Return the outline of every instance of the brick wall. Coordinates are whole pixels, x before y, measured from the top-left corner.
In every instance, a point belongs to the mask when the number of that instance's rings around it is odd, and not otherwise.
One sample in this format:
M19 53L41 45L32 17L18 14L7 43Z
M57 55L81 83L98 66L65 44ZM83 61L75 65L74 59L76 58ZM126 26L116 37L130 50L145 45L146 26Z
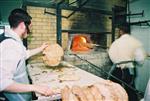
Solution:
M28 48L31 49L38 47L44 42L47 42L51 44L56 43L56 16L48 14L44 14L45 7L37 7L29 6L27 7L27 11L32 17L32 23L31 34L28 38ZM79 29L93 31L103 31L101 32L110 31L111 29L111 21L108 16L105 16L98 13L92 12L91 13L75 12L70 18L66 19L67 18L62 18L62 29ZM33 56L31 59L30 57L29 63L42 63L42 54L37 54L39 55ZM66 47L67 49L68 34L69 33L62 33L62 45L65 51ZM63 10L62 13L63 16L68 16L73 11ZM50 8L46 9L47 12L51 12L55 13L56 12L55 9Z
M31 15L32 19L32 23L31 34L28 38L27 40L28 44L28 48L31 49L38 47L42 44L42 43L47 42L50 44L56 43L56 16L45 14L44 13L44 9L46 9L42 7L38 7L28 6L27 8L27 12ZM42 62L40 63L44 62L42 60L42 54L39 54L30 58L29 63L33 63ZM63 40L62 43L64 45L62 45L65 50L66 45L67 46L66 42L68 37L67 33L62 33ZM65 27L66 27L68 23L67 20L63 20L63 22L62 22L64 26ZM55 9L47 9L47 11L51 12L55 12Z
M44 42L47 41L50 43L54 43L56 40L56 34L55 36L56 30L55 24L56 22L56 17L54 16L49 16L44 14L44 8L38 7L27 7L27 10L30 15L31 15L32 19L32 25L31 32L32 32L30 37L28 39L28 47L30 48L34 48L38 46Z
M56 30L55 26L52 25L56 22L56 20L55 16L50 16L44 15L44 8L38 7L34 7L28 6L27 9L28 13L31 15L32 19L32 23L31 34L28 38L27 41L28 39L28 48L31 49L35 48L40 46L43 42L54 43L56 39L55 36L56 38L55 31L56 33L55 28ZM42 62L42 61L41 57L42 58L41 54L38 54L38 55L31 57L29 62L34 63L38 62Z

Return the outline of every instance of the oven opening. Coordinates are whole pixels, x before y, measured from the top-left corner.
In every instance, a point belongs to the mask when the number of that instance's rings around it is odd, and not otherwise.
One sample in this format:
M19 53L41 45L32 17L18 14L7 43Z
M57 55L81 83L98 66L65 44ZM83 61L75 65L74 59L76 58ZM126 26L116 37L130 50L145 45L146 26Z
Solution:
M74 35L72 39L71 45L71 49L70 47L71 51L76 52L87 52L91 50L92 48L93 50L92 42L89 35Z

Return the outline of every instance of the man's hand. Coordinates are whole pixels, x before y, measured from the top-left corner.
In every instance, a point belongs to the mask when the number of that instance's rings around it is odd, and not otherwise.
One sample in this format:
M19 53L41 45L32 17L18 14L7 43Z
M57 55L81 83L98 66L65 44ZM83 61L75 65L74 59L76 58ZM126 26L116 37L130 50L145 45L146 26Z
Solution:
M52 90L53 89L51 89L47 86L34 85L31 86L32 88L31 87L32 91L33 91L42 95L47 96L51 96L55 94Z
M47 46L48 48L49 44L45 42L45 43L42 44L40 48L41 48L42 52Z

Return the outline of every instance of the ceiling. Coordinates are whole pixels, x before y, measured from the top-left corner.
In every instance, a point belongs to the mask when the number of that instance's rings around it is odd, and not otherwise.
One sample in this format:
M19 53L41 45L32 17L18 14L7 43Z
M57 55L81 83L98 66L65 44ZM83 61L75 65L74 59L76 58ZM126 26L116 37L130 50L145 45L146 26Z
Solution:
M3 21L6 21L7 19L7 17L10 11L14 8L25 6L33 6L49 8L56 8L58 4L62 4L59 6L63 9L74 10L80 10L89 11L87 10L97 11L105 14L109 14L110 16L113 7L116 5L120 5L121 6L125 5L125 2L128 0L0 0L0 7L1 5L0 12L0 16ZM138 0L129 0L132 2L136 1Z
M9 14L12 9L21 7L22 5L22 0L0 0L0 24L3 23L7 23L7 19Z
M66 9L77 8L84 8L97 10L106 11L106 12L108 11L112 11L112 7L114 7L116 5L121 5L121 6L125 5L126 0L24 0L24 4L27 5L35 6L46 7L56 7L57 4L61 4L62 9Z

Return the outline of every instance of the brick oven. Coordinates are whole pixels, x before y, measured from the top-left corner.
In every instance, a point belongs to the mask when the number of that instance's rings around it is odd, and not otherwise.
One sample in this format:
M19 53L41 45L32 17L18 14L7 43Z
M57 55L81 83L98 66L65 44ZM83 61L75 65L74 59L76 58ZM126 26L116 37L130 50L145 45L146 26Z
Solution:
M106 78L107 76L107 74L103 72L105 71L108 72L111 66L111 64L107 53L107 49L106 42L107 44L106 36L105 34L91 33L69 33L68 36L68 45L67 49L65 53L64 60L81 68L82 69L94 74L101 77Z
M111 69L111 65L107 52L107 46L109 46L108 41L108 36L111 35L111 20L109 19L109 15L102 14L98 12L76 12L75 14L68 19L69 23L69 25L67 29L65 31L63 25L62 27L62 32L64 32L68 34L67 46L64 58L64 60L78 66L79 67L98 76L100 76L104 78L108 75L102 71L109 71L110 67ZM87 63L90 62L91 64Z

